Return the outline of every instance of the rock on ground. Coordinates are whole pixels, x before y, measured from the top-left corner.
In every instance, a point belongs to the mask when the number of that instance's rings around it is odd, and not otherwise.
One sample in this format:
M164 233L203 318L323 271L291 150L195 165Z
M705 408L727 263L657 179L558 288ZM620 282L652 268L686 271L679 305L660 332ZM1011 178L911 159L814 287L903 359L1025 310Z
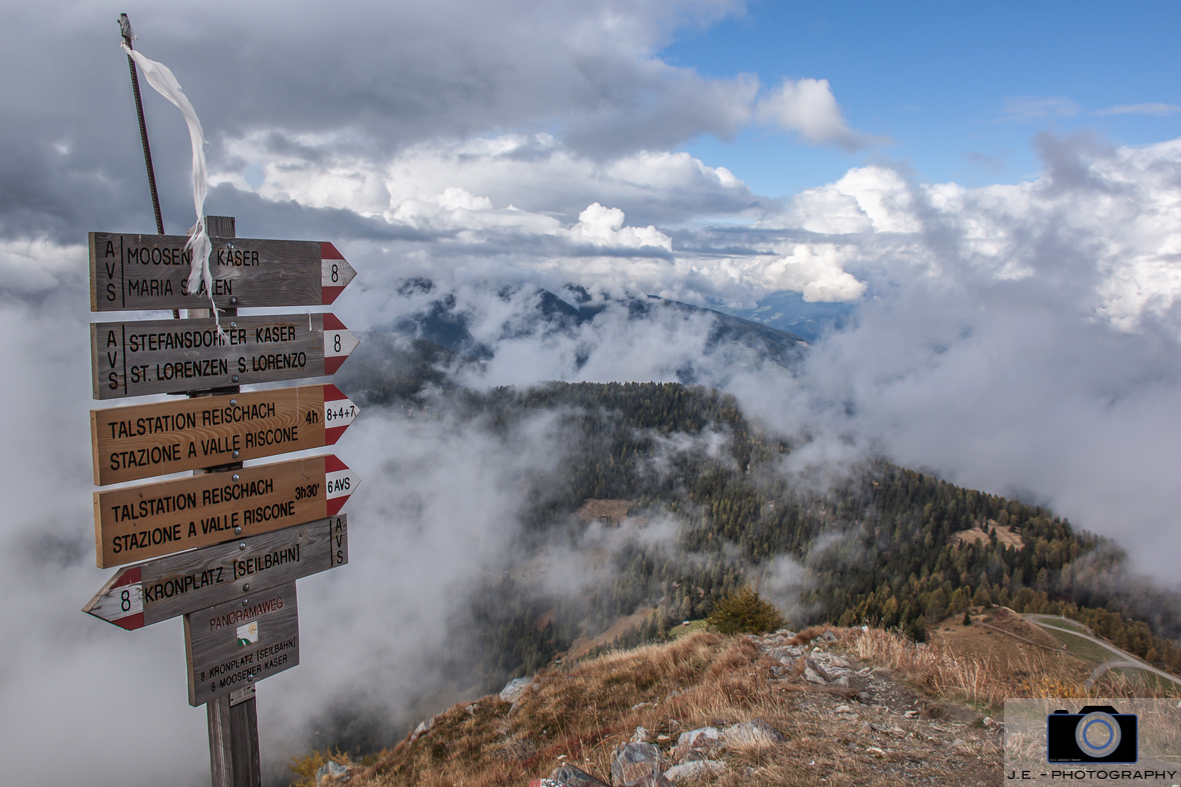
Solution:
M720 752L723 743L721 733L716 727L703 727L681 734L670 755L673 762L678 764L687 761L710 759L716 756Z
M665 764L661 751L655 745L648 743L626 743L617 748L611 769L613 783L618 787L640 787L641 782L646 778L656 777L663 773Z
M564 765L554 769L550 775L549 780L556 782L564 787L611 787L593 776L572 765Z
M726 769L726 765L721 762L704 760L688 762L670 768L664 772L664 777L675 784L719 773Z
M499 694L499 698L503 701L513 703L517 701L526 688L531 682L531 678L517 678L509 681Z

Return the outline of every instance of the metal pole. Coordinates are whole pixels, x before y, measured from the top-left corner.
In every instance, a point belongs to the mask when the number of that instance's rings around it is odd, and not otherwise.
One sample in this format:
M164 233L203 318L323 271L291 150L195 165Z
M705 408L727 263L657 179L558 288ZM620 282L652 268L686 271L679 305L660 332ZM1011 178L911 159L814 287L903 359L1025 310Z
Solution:
M165 234L148 138L139 85L136 65L132 57L127 55L142 144L156 226L159 235ZM126 13L121 13L119 19L122 37L129 49L133 48L134 35L130 25L129 18ZM173 318L180 318L179 309L173 309Z
M132 57L128 55L128 61L141 138L157 230L160 235L165 234L148 138L139 85L136 66ZM119 18L122 36L128 48L132 48L133 34L127 14L123 12Z

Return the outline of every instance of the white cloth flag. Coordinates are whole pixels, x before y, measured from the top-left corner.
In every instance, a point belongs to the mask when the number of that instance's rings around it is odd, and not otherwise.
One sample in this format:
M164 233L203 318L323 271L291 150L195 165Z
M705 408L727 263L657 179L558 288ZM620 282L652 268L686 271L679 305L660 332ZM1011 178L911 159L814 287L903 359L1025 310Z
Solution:
M195 111L171 70L162 64L147 58L130 48L125 41L120 44L125 52L134 59L153 88L180 109L185 118L190 134L193 154L192 173L194 202L197 218L197 222L186 245L192 251L191 270L187 287L189 293L196 293L203 281L213 307L213 315L217 321L217 309L212 297L212 276L209 264L209 258L212 248L205 226L204 203L207 192L207 174L204 147L203 129Z

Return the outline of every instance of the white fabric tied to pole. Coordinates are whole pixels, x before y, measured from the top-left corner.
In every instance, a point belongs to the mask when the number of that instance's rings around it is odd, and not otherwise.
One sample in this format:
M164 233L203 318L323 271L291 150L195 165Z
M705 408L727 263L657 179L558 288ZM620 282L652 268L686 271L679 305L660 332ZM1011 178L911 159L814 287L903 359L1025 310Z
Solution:
M212 295L212 275L209 264L212 245L207 233L204 212L204 203L207 193L207 175L204 145L203 129L195 111L171 70L162 64L146 57L130 48L125 41L120 44L125 52L134 59L152 87L176 106L183 113L190 134L193 156L192 170L193 194L197 223L191 231L186 247L192 251L191 269L187 285L188 293L196 293L203 282L213 307L212 312L220 334L221 329Z

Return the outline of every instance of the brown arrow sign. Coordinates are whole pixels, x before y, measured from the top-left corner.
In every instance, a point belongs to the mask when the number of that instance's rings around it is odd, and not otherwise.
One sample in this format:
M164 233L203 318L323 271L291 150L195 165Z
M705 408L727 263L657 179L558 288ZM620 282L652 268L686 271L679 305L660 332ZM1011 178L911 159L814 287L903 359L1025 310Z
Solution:
M315 241L294 241L230 238L211 238L213 248L210 257L214 300L219 308L318 306L331 304L357 274L331 243ZM191 267L191 253L184 248L188 237L90 232L91 311L145 310L208 307L208 299L203 283L196 297L188 293L186 286Z
M333 314L305 314L238 316L223 319L221 335L212 318L91 323L92 381L94 399L103 400L150 394L190 392L232 386L333 375L359 342Z
M228 693L295 666L299 664L299 645L296 582L291 582L239 600L228 602L185 615L184 622L188 671L189 703L195 707Z
M130 630L229 601L348 563L347 515L339 515L265 534L190 551L119 570L83 608L84 612Z
M95 484L102 485L137 480L159 475L224 465L288 452L334 445L360 410L334 385L313 385L241 393L230 396L204 397L90 411Z
M101 568L118 566L243 537L257 535L337 514L359 483L358 477L334 455L326 455L250 467L230 472L221 472L94 493L97 566Z

